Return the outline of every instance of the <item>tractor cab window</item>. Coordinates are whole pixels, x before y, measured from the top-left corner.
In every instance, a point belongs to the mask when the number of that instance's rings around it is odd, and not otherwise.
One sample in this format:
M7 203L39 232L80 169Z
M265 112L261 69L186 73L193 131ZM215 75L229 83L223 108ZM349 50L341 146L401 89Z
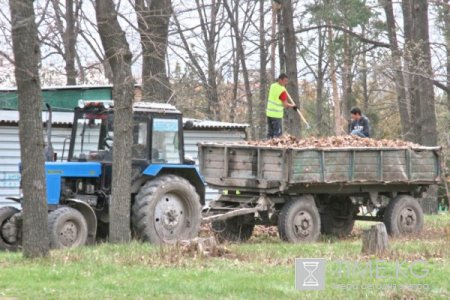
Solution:
M147 150L147 120L134 120L133 140L132 151L132 155L133 159L148 159Z
M80 154L86 154L92 151L98 150L99 141L102 122L102 115L93 114L85 113L77 120L73 154L73 158L80 158Z
M152 135L152 163L171 163L176 164L180 163L179 134L179 119L157 118L153 118Z

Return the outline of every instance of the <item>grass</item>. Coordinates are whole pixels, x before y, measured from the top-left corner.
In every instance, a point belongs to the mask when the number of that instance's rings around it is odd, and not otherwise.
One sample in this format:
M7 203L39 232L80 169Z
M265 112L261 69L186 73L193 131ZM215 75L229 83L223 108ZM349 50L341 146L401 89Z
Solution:
M390 240L391 251L383 257L370 257L361 255L361 230L371 223L358 222L351 237L343 240L323 236L319 242L310 244L288 244L279 241L272 231L258 230L248 243L225 245L226 251L215 257L205 257L179 246L160 247L134 242L128 245L103 244L93 247L53 251L48 259L24 260L20 253L0 253L0 299L198 299L391 299L450 299L450 214L426 217L424 232L418 237L409 237ZM322 291L296 291L294 285L294 260L301 257L325 258L327 262L326 273L326 289ZM370 265L374 273L378 263L379 273L387 278L376 278L375 274L364 273L370 271ZM391 284L402 285L422 284L421 288L400 286L395 287ZM341 262L346 261L345 267L358 266L347 273ZM342 288L344 284L350 285L350 290ZM424 278L415 278L415 274Z

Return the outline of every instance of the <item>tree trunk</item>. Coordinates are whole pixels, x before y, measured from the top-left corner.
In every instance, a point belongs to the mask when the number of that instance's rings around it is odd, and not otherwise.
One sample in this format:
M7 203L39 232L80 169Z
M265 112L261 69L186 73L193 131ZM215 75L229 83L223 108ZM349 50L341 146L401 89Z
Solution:
M444 21L445 43L446 43L446 64L447 80L446 85L448 90L450 90L450 1L448 0L444 0L445 5L444 5L443 9ZM450 111L450 93L447 92L447 106L449 113Z
M428 2L419 0L403 0L403 12L404 16L406 49L410 62L409 69L412 73L411 78L411 118L416 136L415 141L424 145L437 145L437 130L434 93L433 78L431 63L431 54L429 41L428 8Z
M259 92L258 119L258 139L264 139L266 132L266 116L265 112L267 100L267 88L268 84L267 71L267 51L265 39L266 32L265 31L264 1L260 1L259 10L259 38L260 46L259 44L260 56L260 80Z
M389 41L391 46L391 55L394 78L396 88L397 98L397 102L399 110L402 130L402 137L407 140L414 140L411 132L410 115L408 109L408 101L405 86L402 63L401 62L401 53L398 46L396 31L395 19L394 17L392 0L385 0L384 4L384 8L386 16Z
M324 56L325 38L325 34L323 29L318 29L318 45L319 43L318 51L318 55L317 62L318 60L317 71L317 76L316 80L317 84L316 91L316 112L317 130L319 136L325 136L324 115L324 96L323 96L325 72L323 64Z
M279 65L280 69L279 73L285 73L286 71L286 61L284 45L284 29L282 13L282 6L278 4L278 8L276 12L276 13L278 32L277 36L278 40L278 45ZM275 81L277 76L275 74Z
M404 23L404 34L405 40L404 49L405 71L406 71L405 80L407 83L409 99L410 99L410 114L412 134L412 140L417 143L420 143L420 120L416 119L420 115L419 106L419 100L417 76L413 76L416 69L414 55L414 42L413 31L412 0L402 0L402 8Z
M167 75L166 60L169 22L172 11L172 5L171 0L150 1L136 0L135 3L136 12L138 17L138 26L141 39L143 63L142 74L143 100L155 102L166 102L172 97L172 92L170 82Z
M270 58L271 67L270 72L271 76L270 81L274 82L276 77L276 62L275 64L276 56L276 52L275 54L276 48L276 35L277 29L276 31L277 25L277 15L278 7L279 5L275 2L273 0L272 5L272 17L271 38L271 60Z
M385 253L389 248L388 237L386 229L384 223L377 223L376 225L372 225L370 229L363 230L362 237L362 253L366 255L381 255Z
M240 59L238 56L237 51L233 51L232 55L233 59L233 80L232 97L232 101L230 107L230 120L233 124L236 120L236 109L238 102L239 79ZM232 49L235 49L235 38L232 37L231 41ZM238 11L236 10L236 15Z
M63 14L61 10L61 1L51 0L55 16L55 24L59 34L61 36L63 49L57 49L58 52L61 52L65 63L66 83L68 85L76 85L78 73L75 66L76 52L76 43L78 31L76 24L78 12L80 7L78 1L70 0L65 0L65 13ZM74 11L74 5L76 8Z
M76 47L76 28L75 23L76 21L74 11L74 0L66 0L66 29L64 33L65 62L66 62L65 68L67 80L67 85L77 85L77 73L75 65Z
M130 231L131 183L131 152L129 147L132 143L132 101L134 93L134 82L131 71L131 66L132 56L125 35L117 19L117 14L113 0L96 0L96 14L100 37L113 74L113 92L115 117L114 122L114 141L113 162L112 187L112 195L109 209L110 221L109 238L111 242L128 242L131 237Z
M351 38L346 31L344 34L344 46L343 52L344 52L342 72L343 99L342 104L342 110L347 123L350 118L350 110L353 104L352 103L352 76L351 72L353 61L352 57L351 44Z
M287 89L295 104L300 108L299 95L299 91L297 73L297 54L296 50L297 46L293 21L293 6L291 0L283 1L282 14L284 33L284 44L286 51L286 73L289 78ZM296 113L292 109L287 113L288 132L293 135L299 137L301 136L301 121Z
M437 145L437 124L435 106L434 88L433 81L433 73L431 59L431 54L429 34L428 9L428 2L421 0L415 0L413 15L415 20L415 24L414 28L417 30L416 41L419 43L422 60L420 65L421 69L424 74L423 78L419 79L420 85L420 99L419 106L421 125L421 137L420 142L424 145L433 146Z
M368 76L367 54L367 45L363 42L362 49L362 66L360 70L361 74L363 93L363 111L366 113L369 107ZM366 29L365 25L362 25L362 36L366 38Z
M42 120L42 100L39 76L40 53L37 27L35 23L35 17L33 5L33 1L17 0L9 0L12 24L12 34L15 68L19 105L19 130L22 168L21 172L24 202L22 206L23 210L23 255L30 258L47 256L49 252L49 246L47 217L48 213L46 194L44 147Z

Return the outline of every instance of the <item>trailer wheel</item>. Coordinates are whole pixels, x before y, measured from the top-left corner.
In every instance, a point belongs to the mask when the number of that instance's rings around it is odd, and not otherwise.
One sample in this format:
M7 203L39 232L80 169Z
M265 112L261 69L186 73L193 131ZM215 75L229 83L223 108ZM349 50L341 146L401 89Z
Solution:
M195 189L186 179L173 175L164 175L148 182L143 185L135 198L135 202L132 208L132 222L133 228L138 238L145 241L157 244L166 243L173 243L179 240L193 238L197 236L200 229L201 217L201 211L200 198Z
M312 242L317 240L320 234L320 216L313 197L308 195L309 196L304 196L293 198L286 203L281 210L278 219L278 227L280 238L283 240L294 243L303 242Z
M412 234L420 232L422 229L424 220L423 211L418 201L410 195L399 195L391 200L386 208L383 218L383 222L385 223L387 231L391 236L400 236L406 234Z
M349 235L352 231L354 226L355 220L354 218L358 211L358 207L352 204L350 199L330 199L329 205L326 206L323 213L321 215L321 234L333 235L339 237L344 237Z
M212 222L212 228L215 233L215 235L219 242L223 242L227 241L234 242L244 242L248 240L252 235L255 225L253 224L247 224L243 223L244 217L239 216L228 219L224 221L218 221Z
M49 213L48 218L48 228L50 247L52 249L75 247L85 245L88 237L88 228L87 223L83 215L76 209L69 207L61 207Z
M19 228L16 223L11 219L14 215L20 212L19 210L13 207L2 207L0 210L0 250L12 251L16 251L21 245Z

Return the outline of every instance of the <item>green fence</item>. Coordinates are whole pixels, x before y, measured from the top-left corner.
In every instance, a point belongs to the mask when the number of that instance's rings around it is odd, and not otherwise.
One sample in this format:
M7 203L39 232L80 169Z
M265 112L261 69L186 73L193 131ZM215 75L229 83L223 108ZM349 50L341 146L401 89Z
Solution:
M87 100L107 100L112 99L112 86L86 87L88 86L74 86L72 87L67 87L45 88L42 90L43 102L51 105L54 111L72 111L78 104L78 100L82 99ZM17 110L18 107L17 90L13 89L0 89L0 109L6 109Z

